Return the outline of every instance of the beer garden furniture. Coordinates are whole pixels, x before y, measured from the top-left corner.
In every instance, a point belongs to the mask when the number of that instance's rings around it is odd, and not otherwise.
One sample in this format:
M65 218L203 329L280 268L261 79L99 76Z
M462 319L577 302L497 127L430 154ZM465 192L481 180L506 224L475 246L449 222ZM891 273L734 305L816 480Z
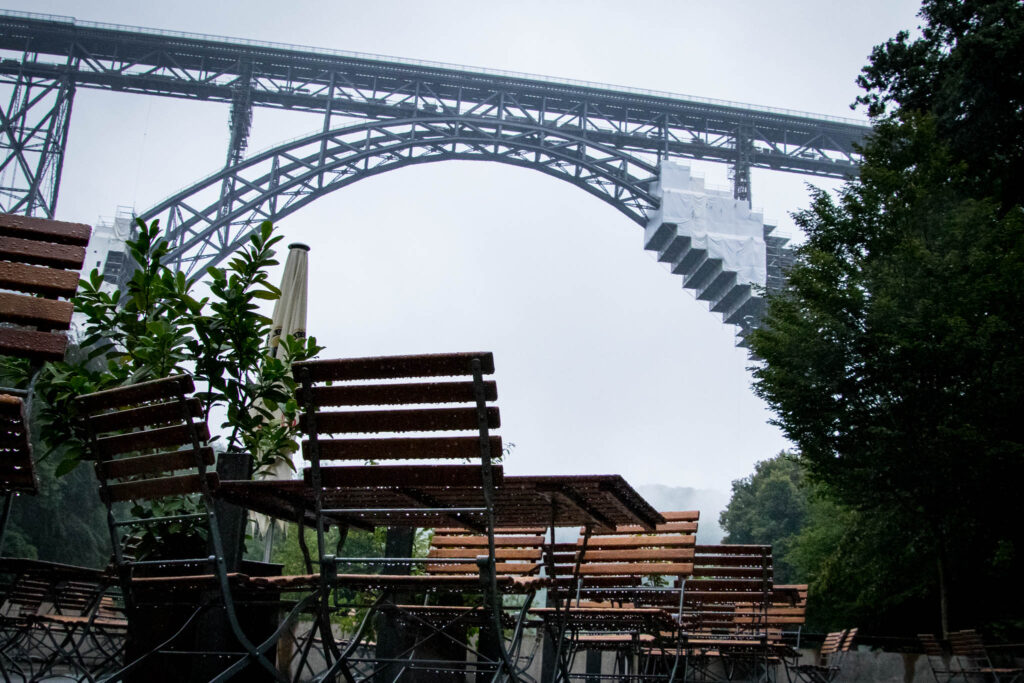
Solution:
M123 668L107 679L113 681L144 674L147 680L157 680L191 667L210 672L208 680L224 681L244 671L249 678L258 675L284 681L268 653L304 604L297 604L274 634L256 644L244 631L236 607L236 593L244 593L249 583L248 576L227 571L212 495L220 480L212 470L214 455L199 401L190 396L195 387L188 376L174 376L84 395L75 401L87 436L87 457L93 461L100 486L100 495L108 510L108 525L117 574L132 634ZM136 557L127 530L148 530L170 544L175 528L190 527L199 534L184 534L182 551L171 557ZM196 630L205 614L224 613L234 642L226 642L215 654L196 646ZM169 504L168 508L141 508L137 504L144 501Z
M27 417L35 376L44 361L63 360L73 311L69 298L75 294L91 231L87 225L5 214L0 214L0 355L25 360L31 379L26 387L0 388L0 493L4 498L0 515L0 547L1 551L14 496L21 493L34 494L38 493L38 483L33 464Z
M328 665L323 677L343 673L355 677L368 663L357 655L372 613L399 615L439 634L455 619L472 618L498 634L509 624L501 595L521 595L510 643L497 638L491 657L477 655L472 670L499 679L520 677L513 656L530 599L545 580L511 562L499 562L502 538L514 540L516 527L535 529L539 519L559 524L638 523L649 529L662 518L619 477L507 477L494 461L501 453L501 440L490 432L500 424L494 382L485 382L482 376L493 373L493 357L487 352L298 362L293 369L301 387L303 454L309 463L301 481L222 482L218 493L222 499L268 515L316 527L319 571L303 576L252 579L283 590L313 590L322 594L318 622ZM476 553L437 553L427 558L338 558L326 546L326 527L333 525L340 529L386 527L448 528L440 538L454 539L454 529L469 531ZM363 621L345 644L335 643L329 625L330 612L353 607L336 601L330 606L325 598L339 589L380 592ZM395 595L410 594L477 596L472 604L411 607ZM370 668L422 666L411 661L412 645L383 657L379 651ZM344 570L352 564L388 567L427 565L423 574L351 573ZM452 659L427 664L439 670L468 667L464 652ZM535 557L538 533L515 551ZM325 461L351 463L327 468ZM338 435L368 434L372 436L329 438ZM368 460L401 464L360 464ZM474 464L451 464L471 458Z

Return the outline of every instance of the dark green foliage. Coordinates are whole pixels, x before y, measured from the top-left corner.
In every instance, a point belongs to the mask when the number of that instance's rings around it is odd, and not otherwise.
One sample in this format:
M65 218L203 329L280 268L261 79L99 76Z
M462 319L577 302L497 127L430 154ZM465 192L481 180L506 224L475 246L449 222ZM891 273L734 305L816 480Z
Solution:
M875 49L857 84L867 91L858 101L867 105L873 117L887 113L929 113L937 119L939 135L947 141L956 158L966 163L966 179L974 196L995 196L1005 208L1024 203L1024 186L1018 181L1024 171L1024 46L1024 6L1017 0L928 0L922 4L922 35L913 41L905 31Z
M843 537L843 551L868 579L843 566L833 565L830 586L854 587L849 597L835 600L855 613L874 609L875 621L891 630L995 626L1024 612L1024 601L1009 577L1024 575L1024 541L1016 502L1024 475L1024 443L1019 427L1019 406L1024 405L1024 286L1024 214L1020 207L1019 164L1024 155L1021 109L1024 9L1019 2L959 2L936 0L924 3L925 37L912 43L903 35L876 50L861 82L869 91L863 98L878 116L890 107L866 146L860 178L845 185L836 198L816 191L811 208L795 216L807 236L784 292L770 301L765 327L752 336L752 348L765 362L754 368L757 392L773 407L778 424L798 447L808 476L824 493L857 516ZM979 84L995 88L994 74L999 74L998 94L1009 106L987 104L992 94L978 92Z
M788 554L797 536L804 527L808 511L808 493L803 484L803 476L799 465L792 456L782 453L774 458L756 463L754 474L732 483L732 498L720 516L719 523L726 532L723 543L752 544L768 544L773 546L775 580L780 583L796 583L805 581L789 560Z

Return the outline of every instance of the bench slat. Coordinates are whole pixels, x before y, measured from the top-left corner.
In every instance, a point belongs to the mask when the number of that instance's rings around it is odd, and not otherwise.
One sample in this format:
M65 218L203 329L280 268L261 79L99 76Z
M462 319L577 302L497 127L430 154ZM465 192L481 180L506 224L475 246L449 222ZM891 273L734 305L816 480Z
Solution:
M34 330L24 330L12 328L0 328L0 355L6 355L43 361L58 361L64 358L67 342L66 335Z
M101 438L96 440L95 449L98 454L105 456L111 456L134 451L152 449L163 450L177 446L192 445L193 441L192 431L187 423L169 427L165 427ZM205 422L194 422L194 426L200 441L207 441L210 437L208 427Z
M76 402L80 410L84 413L94 413L105 410L110 410L139 403L164 400L183 394L191 393L195 388L191 376L179 375L96 392L77 398Z
M665 563L587 563L580 566L580 573L584 575L688 575L693 571L693 563L677 563L667 562Z
M91 233L91 228L84 224L10 214L0 214L0 235L29 239L51 241L58 244L68 244L82 246L87 246Z
M86 249L82 246L58 244L39 240L0 235L0 259L63 269L79 270L82 266L86 255Z
M476 408L436 408L430 409L338 412L324 412L316 414L316 429L318 434L364 433L452 431L478 429ZM493 429L500 426L500 418L498 408L490 406L487 410L488 427ZM307 415L303 415L300 423L305 432L309 433L309 420Z
M472 381L465 382L449 382L319 386L311 388L312 403L317 407L332 406L361 406L415 404L470 403L475 401L474 385ZM486 401L493 401L497 399L497 390L495 381L487 381L483 383ZM306 405L305 389L300 389L296 396L300 405Z
M70 297L75 295L79 280L78 273L74 271L67 271L41 266L28 265L14 262L0 261L0 288L54 297Z
M93 430L97 433L144 427L163 423L178 422L183 421L183 406L177 401L163 403L123 410L92 416L90 420ZM191 418L199 418L202 413L202 407L200 401L194 397L186 401L185 406Z
M101 466L105 476L109 479L119 479L124 477L161 472L170 472L197 467L196 453L193 449L187 450L106 461ZM199 456L206 466L212 466L215 462L215 458L212 448L208 447L199 448Z
M402 487L482 487L481 467L477 465L452 465L398 466L378 465L371 466L321 467L321 481L324 488ZM494 465L492 472L495 485L499 485L502 479L502 468ZM307 468L304 473L306 483L311 484L311 471Z
M307 374L311 381L335 381L471 375L471 359L480 358L482 367L482 374L494 374L493 353L469 353L433 354L306 361L294 363L293 368L297 380Z
M32 325L45 330L61 329L66 330L70 325L73 309L72 302L23 295L10 292L0 292L0 321L26 325Z
M453 547L486 548L488 544L487 536L456 536L440 538L436 537L430 543L437 547ZM495 536L495 547L526 546L541 545L544 541L544 535L524 535L522 536Z
M198 474L157 478L125 483L109 484L107 488L107 494L111 502L148 499L197 493L202 490L201 479ZM213 471L205 475L210 490L216 489L219 483L218 475Z
M691 536L636 536L632 537L625 537L591 538L587 545L589 550L620 548L681 547L692 547L696 540ZM582 538L576 544L582 546Z
M330 439L318 441L320 457L321 461L329 460L352 461L387 460L450 459L475 459L480 457L480 437L469 437L436 437L373 439ZM490 450L492 457L498 457L502 452L503 446L501 436L489 436ZM302 443L303 455L309 460L310 441L304 439Z

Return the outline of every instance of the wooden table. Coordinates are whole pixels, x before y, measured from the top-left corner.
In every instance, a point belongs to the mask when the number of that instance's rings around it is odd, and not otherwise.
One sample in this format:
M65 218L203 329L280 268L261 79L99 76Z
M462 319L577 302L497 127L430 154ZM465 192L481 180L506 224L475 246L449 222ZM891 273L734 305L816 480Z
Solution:
M445 526L463 526L472 529L485 527L484 500L478 466L423 467L419 466L323 467L323 517L330 523L365 528L380 526L428 527ZM501 466L494 466L495 491L494 512L498 527L537 526L601 526L638 525L648 530L665 520L620 475L539 476L504 476ZM307 468L302 480L222 481L216 493L223 500L282 520L310 524L314 522L314 493Z

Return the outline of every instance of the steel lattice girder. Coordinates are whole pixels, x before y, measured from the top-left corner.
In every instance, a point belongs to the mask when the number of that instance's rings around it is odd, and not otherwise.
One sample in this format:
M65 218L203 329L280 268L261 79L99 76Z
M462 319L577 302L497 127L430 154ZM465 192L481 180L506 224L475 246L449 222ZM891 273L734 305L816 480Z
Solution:
M466 117L436 117L361 123L300 138L284 144L211 175L140 215L143 220L161 219L172 247L168 259L194 278L241 246L262 220L279 220L323 195L367 177L417 163L455 159L496 161L538 170L571 183L611 204L640 225L645 225L647 213L658 204L647 188L657 175L656 158L647 159L539 126Z
M78 86L230 103L239 97L238 89L248 81L252 106L285 108L367 119L402 118L442 115L509 120L552 128L564 127L591 142L640 153L658 153L821 176L844 177L855 174L859 157L854 147L870 129L853 120L609 86L453 66L268 43L83 22L63 17L0 11L0 73L23 73L46 78L70 78Z
M0 101L0 212L7 213L40 214L47 218L54 218L74 91L74 85L65 76L55 79L21 74L9 75L0 73L0 85L9 87L9 96Z

